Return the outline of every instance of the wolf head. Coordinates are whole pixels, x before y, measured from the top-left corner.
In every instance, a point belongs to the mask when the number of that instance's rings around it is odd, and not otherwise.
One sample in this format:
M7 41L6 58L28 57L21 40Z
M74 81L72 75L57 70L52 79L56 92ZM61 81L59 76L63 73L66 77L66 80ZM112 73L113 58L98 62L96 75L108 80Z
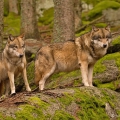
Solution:
M22 58L24 56L25 48L24 35L21 35L17 37L13 37L12 35L9 35L7 43L6 47L7 45L7 54L9 54L9 56L14 57Z
M112 37L110 30L110 27L108 26L104 28L98 28L94 26L92 29L91 34L91 40L92 44L98 48L104 48L104 49L108 48L110 41L111 43Z

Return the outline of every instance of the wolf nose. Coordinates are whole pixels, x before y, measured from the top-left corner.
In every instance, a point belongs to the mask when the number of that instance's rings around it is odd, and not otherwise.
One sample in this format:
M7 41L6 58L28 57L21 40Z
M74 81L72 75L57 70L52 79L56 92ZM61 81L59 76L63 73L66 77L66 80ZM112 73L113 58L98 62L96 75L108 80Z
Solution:
M22 58L23 56L23 54L22 54L18 57Z
M106 48L108 46L105 44L104 43L103 48Z

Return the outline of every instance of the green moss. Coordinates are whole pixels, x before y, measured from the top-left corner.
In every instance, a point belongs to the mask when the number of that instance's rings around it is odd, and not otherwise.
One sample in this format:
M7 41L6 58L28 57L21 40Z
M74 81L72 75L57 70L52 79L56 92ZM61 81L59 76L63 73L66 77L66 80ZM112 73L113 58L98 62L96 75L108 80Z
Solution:
M44 102L39 98L36 96L32 97L31 96L28 100L29 103L39 106L42 110L44 108L45 109L48 105L48 104Z
M103 72L107 69L106 68L103 64L104 59L103 58L98 61L97 62L95 65L94 70L94 74L98 73L102 73Z
M115 86L114 86L113 82L109 82L111 83L100 84L96 87L103 88L108 88L114 90L115 90Z
M66 112L61 110L57 110L55 113L54 118L53 116L52 120L75 120L75 118L71 115L67 113Z
M32 97L31 96L28 100L28 103L30 104L22 105L19 107L19 111L16 112L16 119L18 120L22 120L20 119L25 120L39 120L37 119L42 120L46 120L46 117L49 115L45 115L43 112L45 108L46 109L48 105L48 104L42 101L36 96Z
M89 19L93 19L101 15L102 15L102 11L109 8L116 9L120 8L120 3L114 1L104 0L106 1L102 1L96 5L93 9L88 12L88 17ZM85 18L84 14L82 17Z
M6 17L4 17L4 23L5 27L4 28L4 32L10 34L15 35L19 35L20 33L20 16L19 16L14 13L8 13L10 14Z
M19 108L20 110L16 112L16 119L21 120L19 119L26 120L37 120L37 119L41 120L45 120L45 117L41 109L39 108L36 107L38 106L27 105L23 105Z
M64 93L64 96L60 98L57 99L62 103L62 104L66 106L70 105L73 100L74 100L73 96L69 95L67 92L65 95Z
M117 81L113 81L108 83L101 83L103 84L99 83L95 85L97 85L97 87L102 88L108 88L112 90L116 90L120 82L120 80L115 80Z
M120 70L120 53L118 52L116 53L108 54L99 60L95 65L94 70L94 75L96 73L100 73L105 71L106 69L106 68L103 64L104 61L107 60L115 60L117 66Z
M106 92L104 88L103 91L99 94L98 94L99 92L98 91L96 95L93 90L94 89L90 89L86 88L82 89L75 88L74 90L75 90L74 94L70 95L72 94L65 94L60 98L58 98L59 102L60 105L61 103L62 109L66 109L72 102L75 102L78 106L79 109L77 109L76 113L75 113L78 119L85 120L96 120L97 117L97 120L106 119L104 120L109 120L109 118L107 114L106 115L105 106L106 103L110 103L110 104L113 108L114 110L115 104L115 99L116 99L114 95L112 93L111 95L107 93L107 90ZM67 114L69 113L65 112L63 117L63 115L62 115L57 113L57 116L55 112L56 119L54 120L57 120L64 118L64 117L68 119L65 114L65 113ZM59 114L60 116L60 117L59 119ZM94 96L93 94L94 92ZM57 118L58 116L58 119Z
M120 44L120 36L116 38L112 41L112 45Z
M0 114L0 120L13 120L15 119L9 116L6 116L1 113Z
M45 25L50 25L52 28L53 24L53 21L54 17L53 19L54 14L53 16L54 12L54 8L52 7L53 8L49 8L49 9L44 11L43 16L44 17L40 17L39 20L39 25L41 23Z
M84 90L82 91L78 91L77 88L74 96L75 99L76 97L76 102L80 108L80 109L77 113L77 117L78 115L79 119L84 120L91 120L89 119L94 120L96 120L97 117L97 120L100 120L104 118L104 119L109 120L109 118L107 114L106 116L105 109L104 110L106 101L102 98L100 97L102 96L96 97L97 96L92 96L90 92Z

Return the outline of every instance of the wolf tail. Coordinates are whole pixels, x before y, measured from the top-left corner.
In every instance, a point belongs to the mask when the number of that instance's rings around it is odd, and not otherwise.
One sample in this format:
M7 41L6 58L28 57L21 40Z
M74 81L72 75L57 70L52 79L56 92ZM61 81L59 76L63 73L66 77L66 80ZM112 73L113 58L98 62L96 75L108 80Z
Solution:
M4 81L1 81L0 84L0 96L2 96L4 92Z

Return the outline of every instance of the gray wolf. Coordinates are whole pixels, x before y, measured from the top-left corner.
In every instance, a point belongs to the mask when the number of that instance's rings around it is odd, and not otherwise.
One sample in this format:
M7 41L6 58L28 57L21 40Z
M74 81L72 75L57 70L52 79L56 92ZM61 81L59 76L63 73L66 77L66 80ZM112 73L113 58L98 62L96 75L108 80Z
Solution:
M21 35L17 37L13 37L11 34L8 38L8 40L2 54L2 58L0 62L0 94L3 95L1 94L9 95L10 90L11 88L11 94L15 94L15 89L14 78L15 78L21 73L22 73L24 80L26 88L27 91L31 91L31 90L28 83L26 71L26 63L25 50L25 46L24 35ZM5 87L5 91L4 89Z
M36 84L39 85L39 90L43 90L44 88L45 81L54 73L63 72L67 72L79 69L81 69L82 81L85 87L86 86L93 86L92 81L93 73L93 69L95 62L106 54L107 50L112 39L112 37L109 26L107 26L103 28L98 28L94 26L91 31L77 38L73 41L67 41L63 43L56 43L41 47L37 53L36 55L35 64L35 79L34 79Z

